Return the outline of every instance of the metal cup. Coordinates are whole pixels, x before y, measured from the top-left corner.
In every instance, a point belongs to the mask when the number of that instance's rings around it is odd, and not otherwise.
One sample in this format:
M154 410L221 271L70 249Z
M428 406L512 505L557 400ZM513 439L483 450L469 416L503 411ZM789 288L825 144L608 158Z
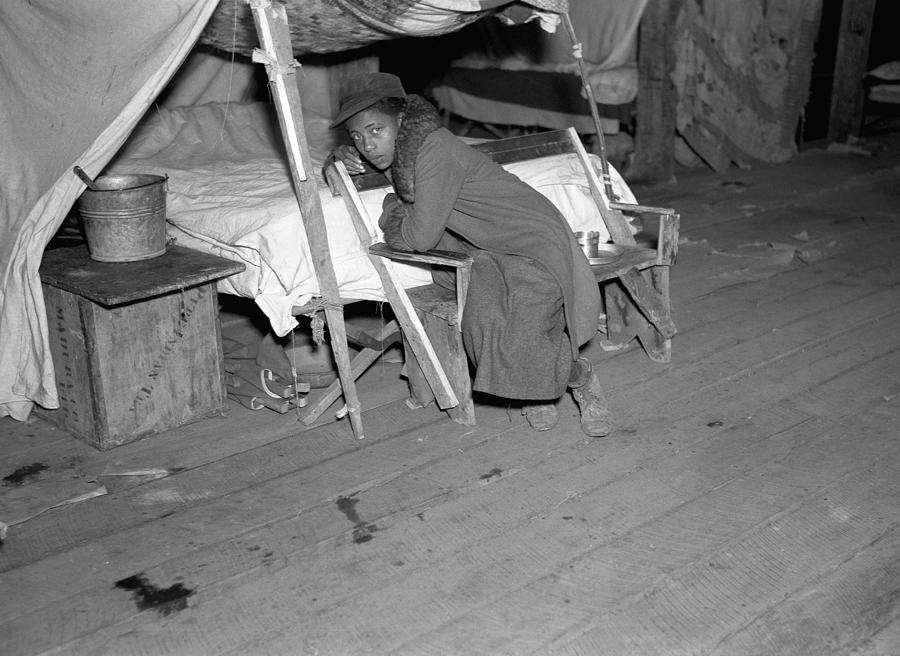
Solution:
M599 257L599 231L575 231L576 240L587 258L595 258Z

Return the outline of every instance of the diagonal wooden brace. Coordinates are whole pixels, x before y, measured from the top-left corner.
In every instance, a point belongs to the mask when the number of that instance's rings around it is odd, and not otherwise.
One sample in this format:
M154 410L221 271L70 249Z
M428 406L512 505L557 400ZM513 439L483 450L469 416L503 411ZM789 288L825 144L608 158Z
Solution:
M619 278L631 296L636 306L665 338L670 338L676 334L677 330L662 296L658 291L654 290L645 277L636 268L620 274Z
M318 183L305 172L313 170L304 128L301 98L295 81L295 69L286 10L283 4L273 5L272 0L248 0L264 55L257 55L257 59L267 62L279 121L287 152L293 182L320 292L325 301L325 314L331 337L331 343L352 430L357 438L364 438L359 400L352 371L338 283L331 257L324 215L318 192Z

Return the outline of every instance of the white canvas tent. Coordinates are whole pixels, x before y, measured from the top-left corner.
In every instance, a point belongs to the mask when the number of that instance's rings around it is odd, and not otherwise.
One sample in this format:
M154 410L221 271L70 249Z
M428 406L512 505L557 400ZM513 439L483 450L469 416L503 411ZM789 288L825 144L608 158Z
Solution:
M46 315L38 272L44 250L85 186L71 171L76 164L94 178L106 166L200 38L218 45L211 33L230 35L233 21L236 51L248 48L245 0L170 0L160 3L132 0L74 3L69 0L7 0L0 5L0 257L0 415L26 420L35 403L51 409L59 406L53 367L49 352ZM333 40L340 35L342 48L408 35L426 36L454 30L506 4L506 0L421 0L415 3L371 2L360 4L327 0L291 0L287 15L317 12L330 22L351 21L346 31L337 28L319 36ZM567 9L566 0L525 0L524 4L556 11ZM292 38L299 33L307 42L318 34L303 30L303 20L293 22Z
M125 141L131 130L185 58L217 5L217 0L173 0L151 4L133 0L75 3L65 0L9 0L0 9L0 273L0 415L26 420L35 402L49 408L58 407L54 373L48 349L45 310L38 273L43 251L85 185L71 172L75 163L95 177Z

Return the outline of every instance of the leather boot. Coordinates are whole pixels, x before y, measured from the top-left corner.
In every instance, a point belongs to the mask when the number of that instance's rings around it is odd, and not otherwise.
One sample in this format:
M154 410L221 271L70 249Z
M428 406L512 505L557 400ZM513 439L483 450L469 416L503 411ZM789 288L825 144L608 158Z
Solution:
M572 393L580 409L582 430L588 435L594 437L601 437L610 433L611 414L608 409L605 395L597 377L591 368L587 382L579 386L572 386Z
M523 407L522 411L525 416L528 423L533 429L540 432L550 430L555 427L558 421L558 413L556 405L553 403L548 404L537 404L527 405Z

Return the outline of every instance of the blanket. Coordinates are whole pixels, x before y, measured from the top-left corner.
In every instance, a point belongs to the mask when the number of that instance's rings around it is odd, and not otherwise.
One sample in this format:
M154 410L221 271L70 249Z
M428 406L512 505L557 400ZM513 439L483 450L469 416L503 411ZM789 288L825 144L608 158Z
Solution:
M376 42L410 36L435 36L456 31L498 10L508 15L514 15L509 0L290 0L285 3L291 31L291 41L295 55L344 51L369 45ZM249 5L243 1L222 0L200 38L201 42L223 50L249 55L258 43ZM524 0L523 4L545 12L568 11L568 0Z

